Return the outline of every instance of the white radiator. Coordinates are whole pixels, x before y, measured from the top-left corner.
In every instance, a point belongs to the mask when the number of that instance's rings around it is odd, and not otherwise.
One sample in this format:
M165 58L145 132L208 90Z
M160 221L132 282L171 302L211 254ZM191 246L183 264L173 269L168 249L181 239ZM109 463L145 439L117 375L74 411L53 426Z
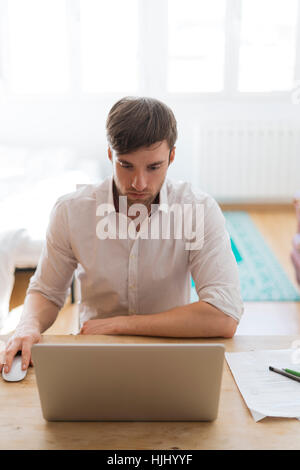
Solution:
M194 164L194 184L212 195L220 202L291 202L294 193L300 190L300 123L297 127L294 123L280 122L242 122L213 123L202 124L194 128L193 160Z

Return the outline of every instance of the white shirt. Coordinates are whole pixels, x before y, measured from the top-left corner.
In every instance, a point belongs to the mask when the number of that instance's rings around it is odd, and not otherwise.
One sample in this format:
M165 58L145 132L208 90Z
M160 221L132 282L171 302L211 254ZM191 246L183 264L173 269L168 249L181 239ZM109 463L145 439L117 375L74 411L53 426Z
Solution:
M188 249L187 239L178 239L173 236L169 239L142 239L143 223L136 239L107 238L103 239L99 238L98 221L103 220L96 209L102 204L109 204L109 217L116 217L113 199L113 177L109 176L98 185L85 185L76 191L59 197L52 210L46 236L46 241L35 273L31 278L27 293L37 291L60 307L64 305L75 269L80 288L79 312L80 326L87 320L121 315L158 313L190 303L191 285L191 274L194 280L199 299L213 305L228 315L239 321L243 311L237 264L231 249L230 239L225 227L225 219L216 201L206 193L193 189L189 183L165 179L159 195L159 207L144 223L152 225L168 213L168 208L173 204L192 205L194 214L195 204L199 204L203 209L204 220L203 235L199 244L200 249ZM132 222L126 215L127 222Z

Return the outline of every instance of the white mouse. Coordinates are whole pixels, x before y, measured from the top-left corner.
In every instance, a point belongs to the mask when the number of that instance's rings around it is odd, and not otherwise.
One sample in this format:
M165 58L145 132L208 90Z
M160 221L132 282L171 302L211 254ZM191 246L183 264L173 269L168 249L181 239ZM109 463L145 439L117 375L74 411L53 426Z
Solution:
M26 370L22 370L22 356L20 355L16 355L18 356L15 356L12 363L11 368L9 372L4 372L4 366L2 369L2 375L3 379L7 381L14 382L23 380L26 376L27 372L27 368Z

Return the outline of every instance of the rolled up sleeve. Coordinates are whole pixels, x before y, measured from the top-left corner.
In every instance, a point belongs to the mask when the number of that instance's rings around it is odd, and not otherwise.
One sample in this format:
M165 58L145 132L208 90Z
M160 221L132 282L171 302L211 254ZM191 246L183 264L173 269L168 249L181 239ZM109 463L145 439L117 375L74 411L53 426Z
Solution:
M197 292L200 301L206 302L214 306L239 322L244 310L243 302L241 297L239 276L237 264L231 248L230 238L226 229L224 216L216 201L212 199L209 205L205 210L204 219L204 243L200 250L191 250L189 254L190 268Z
M62 308L69 293L74 271L77 266L77 261L72 250L70 238L67 209L66 205L60 197L52 209L46 235L46 240L35 272L30 281L26 294L36 291L40 292L44 297L53 302L60 308Z

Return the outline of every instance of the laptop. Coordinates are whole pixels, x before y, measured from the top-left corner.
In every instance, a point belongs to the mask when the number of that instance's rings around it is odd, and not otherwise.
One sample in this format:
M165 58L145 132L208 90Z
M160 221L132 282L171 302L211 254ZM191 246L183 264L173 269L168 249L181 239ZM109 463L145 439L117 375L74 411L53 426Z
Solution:
M46 421L211 421L217 418L225 348L223 344L168 343L142 344L47 344L39 343L32 346L32 355L43 416Z

